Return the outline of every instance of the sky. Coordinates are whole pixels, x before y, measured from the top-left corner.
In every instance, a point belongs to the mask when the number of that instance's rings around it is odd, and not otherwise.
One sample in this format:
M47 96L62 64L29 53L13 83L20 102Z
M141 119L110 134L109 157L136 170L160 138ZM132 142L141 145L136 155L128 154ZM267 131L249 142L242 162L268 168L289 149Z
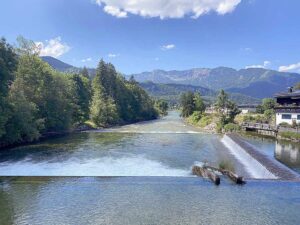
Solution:
M231 67L237 69L256 67L292 72L300 72L300 0L147 0L12 0L1 0L0 33L10 43L16 45L16 38L20 35L35 42L40 48L40 54L52 56L72 65L80 67L96 67L101 58L114 64L118 71L127 74L151 71L155 69L174 70L181 70L195 68L213 68L221 66Z

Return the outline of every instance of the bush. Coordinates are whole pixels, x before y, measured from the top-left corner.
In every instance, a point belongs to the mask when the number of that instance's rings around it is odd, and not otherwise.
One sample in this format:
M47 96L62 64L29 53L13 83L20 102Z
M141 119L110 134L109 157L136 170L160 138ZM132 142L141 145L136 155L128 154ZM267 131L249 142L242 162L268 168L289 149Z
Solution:
M226 124L224 127L225 132L232 132L239 131L240 130L240 126L236 124L232 123L228 123L230 124Z
M286 122L283 122L279 124L279 126L289 128L293 127L292 126Z
M187 120L188 120L188 122L194 125L195 125L199 122L202 117L202 113L198 111L196 111L190 116L189 116Z
M211 116L207 115L206 115L202 117L198 123L199 126L202 127L202 128L207 126L212 123L213 120Z
M298 140L299 142L300 138L300 133L290 132L292 131L287 131L285 132L279 132L279 135L284 138L296 140Z

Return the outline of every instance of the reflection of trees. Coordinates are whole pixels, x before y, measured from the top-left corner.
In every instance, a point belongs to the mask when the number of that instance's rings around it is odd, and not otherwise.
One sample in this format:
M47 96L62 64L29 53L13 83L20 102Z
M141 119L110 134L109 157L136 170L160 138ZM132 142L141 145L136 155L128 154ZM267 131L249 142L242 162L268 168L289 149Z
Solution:
M25 159L29 159L32 161L36 161L38 162L44 160L50 161L57 158L59 155L59 159L63 159L67 157L71 153L77 150L78 147L86 142L88 138L88 133L78 133L76 134L68 135L60 137L48 139L47 141L43 141L37 144L27 145L8 150L4 150L0 152L0 162L13 162L20 161Z
M7 184L7 182L1 179L0 182L0 224L6 225L13 224L14 212L13 207L12 200L7 190L6 189L9 184Z

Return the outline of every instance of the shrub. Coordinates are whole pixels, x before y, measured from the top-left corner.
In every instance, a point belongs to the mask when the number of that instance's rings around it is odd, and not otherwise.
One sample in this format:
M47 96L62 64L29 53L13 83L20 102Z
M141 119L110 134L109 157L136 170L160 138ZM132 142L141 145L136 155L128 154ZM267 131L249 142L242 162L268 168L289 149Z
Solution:
M226 124L224 127L225 132L232 132L239 131L240 130L240 126L236 124L232 123L228 123L230 124Z
M194 111L192 115L188 117L188 122L192 124L196 125L202 117L202 113L198 111Z
M203 116L198 123L199 126L201 127L205 127L210 124L211 124L213 120L211 116L207 115L205 116Z
M296 140L298 140L299 142L300 138L300 133L297 133L289 131L284 131L286 132L279 132L279 135L284 138Z

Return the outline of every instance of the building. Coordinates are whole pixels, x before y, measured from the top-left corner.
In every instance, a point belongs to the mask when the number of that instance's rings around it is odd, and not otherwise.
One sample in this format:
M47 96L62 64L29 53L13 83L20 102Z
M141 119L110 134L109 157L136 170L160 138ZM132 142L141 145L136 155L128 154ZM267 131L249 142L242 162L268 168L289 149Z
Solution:
M242 114L252 113L256 112L256 109L258 105L239 105L238 107L240 110Z
M275 109L276 111L276 125L279 125L283 123L286 123L290 125L300 124L300 90L296 91L293 90L293 88L289 88L288 92L284 93L279 93L275 95L275 98L278 105L277 105Z

